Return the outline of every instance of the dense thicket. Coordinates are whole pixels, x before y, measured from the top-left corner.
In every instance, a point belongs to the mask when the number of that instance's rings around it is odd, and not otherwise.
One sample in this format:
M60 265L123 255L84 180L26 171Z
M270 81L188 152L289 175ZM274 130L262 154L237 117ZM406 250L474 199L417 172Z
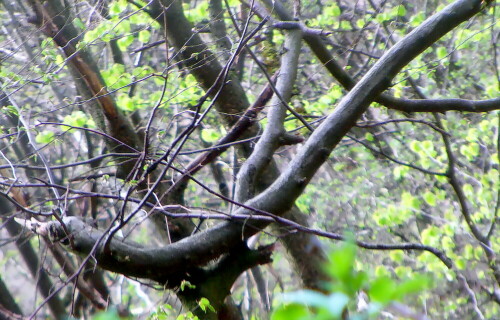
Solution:
M2 0L0 8L0 101L1 105L0 174L0 319L31 317L87 318L105 310L118 310L122 316L145 318L256 319L269 318L281 293L303 288L348 298L342 318L357 314L362 303L388 309L379 317L494 319L500 311L499 208L500 88L498 6L496 1L465 0L451 1L421 0L316 1L156 0L149 1L103 0ZM350 249L335 249L347 234L359 247L355 264ZM349 289L345 284L365 276L362 285Z

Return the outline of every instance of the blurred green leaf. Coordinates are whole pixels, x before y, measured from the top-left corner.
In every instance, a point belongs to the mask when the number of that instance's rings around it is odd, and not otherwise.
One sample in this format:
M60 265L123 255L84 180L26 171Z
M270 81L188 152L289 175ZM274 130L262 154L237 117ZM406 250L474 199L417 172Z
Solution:
M423 196L425 202L429 205L434 207L436 204L436 198L435 194L429 191L427 191Z
M35 140L37 143L42 144L47 144L51 143L54 139L55 135L53 131L47 130L45 130L36 135Z
M138 35L138 40L142 42L142 43L146 43L149 42L151 35L151 33L147 30L141 30Z
M285 304L280 306L274 310L271 316L271 320L308 320L312 318L312 314L305 305L299 304Z
M211 305L209 300L208 299L203 297L203 299L202 297L198 303L198 304L203 311L205 312L209 311L216 312L216 311L212 305Z
M392 300L395 294L396 289L396 285L393 280L388 277L381 277L376 279L370 284L370 288L368 293L371 300L384 304L385 304Z

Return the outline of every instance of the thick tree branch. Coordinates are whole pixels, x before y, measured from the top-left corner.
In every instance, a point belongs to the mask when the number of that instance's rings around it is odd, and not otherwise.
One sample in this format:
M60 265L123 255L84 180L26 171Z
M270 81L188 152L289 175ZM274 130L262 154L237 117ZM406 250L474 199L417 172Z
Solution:
M147 8L148 13L166 28L170 40L179 52L180 57L204 89L210 88L219 74L222 67L207 48L198 35L190 32L192 26L185 17L179 1L165 1L163 1L164 7L155 2ZM315 245L320 241L309 235L291 235L285 239L285 245L293 254L293 258L298 265L307 266L301 269L306 273L319 273L320 265L319 261L324 261L323 251ZM237 79L233 78L230 82L226 82L215 103L216 110L220 112L227 124L231 126L236 122L237 116L249 107L246 95ZM261 176L258 189L263 190L271 184L279 174L279 170L273 160L266 173ZM306 222L305 217L301 217L302 213L295 208L288 213L290 218L294 219L299 218L302 224ZM308 274L306 283L307 287L319 287L317 278ZM251 125L244 136L255 136L259 131L259 125ZM298 249L302 246L315 249L309 252L309 258L304 258L303 253ZM244 145L241 149L247 157L251 151L250 145ZM292 240L300 238L300 245ZM163 14L163 7L165 9L165 20ZM249 24L249 16L245 25Z
M0 276L0 306L4 307L9 311L16 314L22 315L22 312L20 308L14 299L2 278Z
M257 143L251 155L247 160L239 171L235 199L239 202L244 202L253 196L253 191L255 188L255 183L269 163L272 159L274 153L280 145L279 141L283 136L285 132L284 125L287 109L286 105L289 101L296 77L299 53L300 53L301 34L301 30L291 30L286 33L284 47L285 52L282 56L281 69L277 78L276 88L283 101L275 94L271 100L268 115L268 123L261 137Z
M397 72L415 57L447 32L479 11L482 1L458 0L430 18L390 49L346 96L331 115L318 127L280 177L265 191L247 202L245 208L236 209L236 214L252 214L250 207L280 215L291 208L295 200L299 196L321 164L327 159L330 152L340 141L378 93L385 89ZM105 255L96 251L95 257L100 265L109 270L133 276L152 278L160 282L176 283L186 276L186 266L201 265L231 250L236 243L254 234L269 222L250 222L242 227L240 224L224 223L162 248L143 250L132 244L116 239L111 242L111 255ZM75 249L82 252L90 252L101 235L99 231L89 229L83 222L73 218L66 223L68 229L84 236L73 238ZM64 238L66 236L59 233L58 237ZM172 280L172 274L177 275Z
M189 279L196 281L215 281L213 277L199 277L200 272L214 275L220 273L233 280L227 283L228 291L234 280L240 273L253 266L270 262L270 248L254 251L247 248L249 255L240 250L222 260L210 269L204 271L197 267L205 265L210 261L206 256L198 255L188 247L175 243L163 248L144 247L138 244L115 237L111 240L109 254L103 252L99 248L95 250L97 242L103 239L104 231L95 229L76 217L69 216L62 219L64 226L58 221L53 221L42 223L35 220L26 221L25 226L38 235L49 237L51 241L60 242L78 255L92 255L102 268L128 276L154 280L165 285L169 288L176 288L182 280ZM231 272L222 273L223 270Z
M342 100L332 114L318 127L280 177L264 192L247 202L248 206L256 208L279 215L287 211L301 193L319 167L327 159L330 152L340 141L354 124L358 118L379 93L388 87L392 78L409 62L445 34L461 23L480 11L482 1L459 0L451 4L438 13L428 19L389 50ZM196 249L211 254L221 253L225 251L232 240L252 235L257 231L253 228L243 228L229 224L222 224L184 240ZM251 214L247 209L238 209L237 213L242 214L246 213ZM201 240L210 238L210 245Z
M179 192L179 188L184 188L188 182L191 175L193 175L206 165L214 160L231 146L229 143L234 141L244 134L246 130L255 124L257 120L257 116L262 110L270 99L272 95L271 85L268 83L252 106L245 111L245 112L236 123L223 138L222 138L209 150L199 156L188 164L181 177L177 179L167 192L171 192L175 193Z
M105 259L117 259L115 263L102 263L106 253L95 254L96 244L102 239L105 232L95 229L76 217L67 217L63 218L64 227L59 221L42 222L16 219L30 230L39 235L49 237L52 242L61 242L78 255L92 255L97 261L99 265L109 270L123 274L127 276L144 278L166 283L171 287L175 287L181 280L188 279L199 282L204 279L207 271L196 267L203 266L208 263L204 257L192 256L186 258L190 262L180 270L178 266L172 265L166 257L173 255L182 254L177 248L172 249L172 245L161 248L147 247L121 239L113 239L110 245L110 256ZM334 240L346 240L342 235L308 227L287 219L272 215L257 214L250 217L246 215L210 214L179 214L173 213L173 217L224 219L234 223L252 225L253 222L278 222L282 227L280 231L282 233L285 226L289 233L312 234ZM453 269L453 262L443 252L433 247L416 243L398 243L394 244L378 243L371 243L363 241L356 241L356 245L362 248L370 250L413 250L430 252L440 260L449 268ZM147 263L152 266L148 269L141 270L137 266L137 262L130 257L140 257L149 259ZM227 275L222 274L226 267L220 267L220 262L208 270L218 270L222 277L230 277L231 269ZM243 253L247 252L239 250L245 245L241 243L237 249L231 248L233 259L238 259L236 252ZM249 257L243 256L241 261L248 261ZM169 277L158 276L158 274L169 274ZM263 259L258 264L266 263ZM201 272L205 276L197 276ZM244 272L244 268L237 272ZM70 234L66 234L65 228ZM120 266L116 266L119 260ZM124 259L119 257L129 257Z
M224 12L221 0L210 0L208 5L210 19L209 23L211 32L213 37L219 48L223 51L226 58L229 58L229 50L231 50L231 42L227 35L226 26L224 20Z
M148 14L165 28L170 41L179 53L179 57L190 70L206 91L213 86L221 71L222 67L214 55L203 42L198 34L192 32L193 26L186 18L183 11L181 1L162 0L160 1L153 1L147 8ZM238 120L238 115L246 109L249 105L245 92L238 81L232 78L231 81L224 83L217 98L216 105L217 109L231 126ZM215 90L211 93L212 97L219 90Z
M486 112L500 109L500 98L485 100L445 99L409 99L397 98L384 93L378 96L374 101L379 103L390 109L406 112L438 112L455 111L478 112ZM349 90L354 87L356 81L346 72L327 48L322 39L323 33L317 32L312 32L310 28L299 22L289 22L294 20L292 15L286 9L280 1L262 0L269 9L270 7L283 22L278 22L277 26L283 28L300 28L303 32L303 38L316 56L335 79L345 88Z
M61 8L42 5L38 0L30 0L32 7L36 15L30 22L36 24L46 36L52 38L58 47L63 50L70 63L79 74L80 78L84 80L93 97L96 97L109 124L113 135L121 140L125 143L131 146L141 146L140 139L130 140L138 135L136 135L127 120L118 109L108 92L102 78L85 56L80 52L76 50L75 43L78 39L77 34L73 27L67 20L61 21L62 28L58 22L62 17L66 17L68 11ZM55 5L54 1L51 5Z
M382 94L376 101L391 109L406 112L436 112L440 113L448 111L477 112L476 113L492 111L500 109L500 98L484 100L449 99L409 99L395 98L385 94Z

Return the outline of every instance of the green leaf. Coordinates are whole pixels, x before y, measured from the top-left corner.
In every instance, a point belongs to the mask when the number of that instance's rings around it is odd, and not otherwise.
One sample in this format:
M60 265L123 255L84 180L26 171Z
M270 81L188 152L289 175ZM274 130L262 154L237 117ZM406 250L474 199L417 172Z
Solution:
M404 255L403 251L399 250L394 250L389 253L390 258L394 261L397 262L401 262L403 261Z
M395 168L394 166L393 172L394 178L397 180L405 178L408 172L409 172L409 168L405 166L396 166Z
M134 37L130 35L128 36L123 37L117 41L118 47L119 45L120 50L125 51L126 51L133 42L134 41Z
M421 24L425 19L425 14L424 12L420 12L416 14L411 18L410 23L413 27L415 27Z
M87 27L80 18L76 17L78 18L74 18L73 21L74 25L81 30L86 30L87 28Z
M476 142L478 139L480 134L477 128L471 128L467 130L466 140L469 142Z
M436 51L436 55L439 60L444 59L447 55L448 53L446 48L444 47L438 47Z
M428 152L434 150L434 145L433 141L427 140L423 141L422 142L422 148L426 151Z
M445 236L441 238L441 244L442 248L448 251L449 251L455 248L455 244L454 240L451 237Z
M181 283L180 288L181 291L183 291L187 288L191 289L195 289L196 287L196 286L192 284L188 281L187 280L183 280Z
M368 293L371 300L384 304L386 304L392 300L395 294L396 289L396 285L394 281L388 277L381 277L372 282Z
M345 242L341 247L337 249L332 251L329 255L330 267L327 269L329 274L334 278L338 280L343 281L349 280L353 270L355 255L356 257L356 247L353 243L349 242Z
M378 277L389 276L390 274L390 273L385 266L381 265L380 265L375 268L375 275Z
M470 184L467 183L463 185L463 189L464 193L468 196L470 196L474 195L475 192L473 186Z
M482 248L478 247L477 246L474 250L474 255L475 259L479 260L483 258L484 252Z
M115 33L118 35L126 35L130 33L131 31L131 24L130 20L119 20L119 24L115 24L112 30ZM132 38L134 37L130 35Z
M401 203L403 206L412 208L413 207L418 206L416 203L417 199L410 193L405 191L405 192L402 193L401 198Z
M329 17L337 17L341 15L341 11L339 7L335 4L332 4L324 9L324 15L328 16Z
M422 243L426 245L435 246L439 244L439 229L434 226L430 226L421 232L421 235Z
M350 22L343 20L340 23L340 29L349 30L351 29L351 25Z
M416 140L412 140L410 144L410 149L414 152L419 153L421 150L421 144L420 142Z
M95 124L92 119L89 119L87 115L82 111L75 111L68 115L64 117L63 123L71 126L78 127L84 127L86 126L91 127L95 127Z
M474 253L474 249L471 244L466 244L463 249L463 256L465 259L469 259L473 258Z
M142 42L142 43L146 43L149 42L151 35L151 33L147 30L141 30L138 35L138 40Z
M455 259L455 265L456 265L458 270L465 270L465 269L467 266L467 259L466 261L463 257L459 257Z
M411 269L408 267L399 265L394 269L394 273L396 274L398 278L408 278L408 277L411 273Z
M109 6L109 13L112 15L118 15L122 12L126 10L127 4L127 2L123 1L112 1L110 5Z
M389 13L385 12L382 12L376 16L376 21L381 24L382 24L386 21L390 20L392 18Z
M114 309L103 312L101 312L93 316L93 320L118 320L122 318L120 317L115 309Z
M365 138L366 140L372 142L370 141L374 141L374 137L373 134L372 134L368 132L366 133L365 134Z
M436 198L435 194L429 191L427 191L423 196L425 202L429 205L433 207L436 205Z
M216 312L214 308L210 303L210 302L207 298L203 297L202 297L198 303L198 304L202 310L206 313L208 309L209 310L213 312Z
M405 7L403 6L405 5L399 5L398 4L397 9L396 15L398 16L402 16L401 17L406 15L407 11Z
M306 306L299 304L288 304L286 305L281 305L275 310L271 316L271 320L307 320L313 318L311 313Z
M340 319L344 310L349 302L349 297L346 295L342 293L338 292L333 292L328 298L328 304L326 307L331 315L332 315L336 318Z
M8 105L8 106L1 108L0 107L0 112L6 115L20 116L19 115L18 110L13 106L12 105Z
M40 132L35 138L35 141L40 144L47 144L51 143L54 139L55 135L53 131L47 130Z
M138 105L134 102L134 98L136 97L130 97L126 94L120 94L118 97L117 101L117 105L118 105L120 109L128 111L135 111L138 107Z
M136 77L143 77L150 74L154 72L152 68L149 66L141 66L134 68L132 71L132 75Z
M402 283L398 284L396 292L395 299L400 300L407 295L412 294L418 293L430 287L431 283L431 279L429 277L422 275L413 275L411 279L407 280Z
M181 314L175 319L178 320L198 320L200 319L196 316L190 311L187 312L183 314Z
M57 55L55 59L55 63L58 65L62 65L60 64L64 63L65 60L64 59L61 55Z
M206 141L207 142L215 142L221 137L220 132L215 130L216 129L208 128L207 129L203 129L201 132L202 139Z
M356 22L356 24L357 28L361 29L365 26L366 22L364 19L358 19Z

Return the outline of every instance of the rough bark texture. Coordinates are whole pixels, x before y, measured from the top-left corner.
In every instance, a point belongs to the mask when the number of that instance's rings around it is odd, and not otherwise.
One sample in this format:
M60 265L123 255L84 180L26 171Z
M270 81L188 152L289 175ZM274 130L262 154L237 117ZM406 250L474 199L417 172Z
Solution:
M220 319L233 312L225 312L232 307L226 299L232 284L241 272L260 264L269 262L272 248L248 249L244 241L267 226L269 221L243 221L236 218L171 244L157 248L145 247L114 237L108 240L102 231L93 229L78 219L65 217L62 222L32 223L32 230L62 243L79 254L92 256L105 269L133 277L147 278L166 285L170 288L176 288L186 279L197 286L178 294L186 306L198 312L197 303L200 297L207 297L219 312ZM290 212L297 215L298 211L293 208L294 203L322 164L328 159L329 155L372 102L390 85L391 81L404 66L450 30L480 11L483 1L458 0L427 20L390 49L351 90L341 101L337 107L313 133L281 175L271 160L264 175L266 179L257 182L257 190L265 190L234 211L235 216L250 216L255 213L272 217L284 215ZM222 71L222 67L198 37L191 32L192 27L183 16L181 2L177 1L152 2L150 13L165 27L170 39L191 71L206 90L212 87ZM319 262L323 254L319 242L311 235L302 234L287 239L285 243L293 256L306 285L317 288ZM102 96L104 86L98 75L81 59L75 55L75 68L85 76L87 88L93 96L97 97L104 115L110 123L112 134L118 136L128 133L114 104L106 96ZM240 113L249 106L244 91L237 81L233 80L216 86L217 98L216 107L230 126L236 122ZM67 50L66 55L75 54L70 42L64 36L50 14L37 2L32 3L42 21L37 21L45 33ZM137 137L127 137L123 140L132 144ZM306 220L300 215L294 218L305 224ZM185 236L188 232L184 232L179 237ZM216 315L208 315L209 320Z
M242 214L251 212L282 214L291 208L295 199L305 187L318 168L326 159L331 150L376 95L389 85L391 79L404 65L447 32L479 11L481 1L472 2L467 0L458 0L429 19L389 50L341 102L335 110L313 134L287 169L268 189L247 202L244 207L236 211ZM173 244L159 248L141 248L136 245L113 239L112 244L112 254L103 256L97 255L99 261L107 267L118 272L138 276L148 273L147 268L165 268L162 274L152 275L156 278L184 270L186 265L201 265L223 253L231 252L242 237L246 238L256 233L269 222L260 222L248 223L243 227L235 222L222 223L214 227ZM76 233L86 233L74 243L73 249L81 253L88 253L103 232L92 230L82 222L74 218L67 221L67 225ZM51 232L55 238L64 238L60 227L53 221Z
M166 9L166 20L162 14L162 6L155 1L148 9L148 13L162 25L167 24L166 28L169 39L179 52L180 57L196 78L206 90L212 86L223 68L218 61L213 59L213 53L209 51L197 34L190 33L192 26L185 17L179 2L164 1L163 4ZM301 236L289 235L284 243L295 264L304 266L300 275L306 285L311 288L319 288L316 284L324 278L317 279L318 275L322 274L321 264L325 259L323 250L315 245L320 241L314 235L306 234ZM225 84L216 101L215 107L225 120L228 126L233 125L244 111L248 108L249 104L245 93L237 79L233 78ZM263 190L269 186L279 174L279 170L272 160L265 173L258 182L257 190ZM302 224L308 221L296 207L293 212L284 216L292 220L298 218ZM310 251L310 257L304 258L304 253L296 249L302 247L305 243L308 248L312 246L316 249ZM255 125L248 129L247 136L255 135L260 129ZM244 147L243 153L247 157L251 151L248 147Z

